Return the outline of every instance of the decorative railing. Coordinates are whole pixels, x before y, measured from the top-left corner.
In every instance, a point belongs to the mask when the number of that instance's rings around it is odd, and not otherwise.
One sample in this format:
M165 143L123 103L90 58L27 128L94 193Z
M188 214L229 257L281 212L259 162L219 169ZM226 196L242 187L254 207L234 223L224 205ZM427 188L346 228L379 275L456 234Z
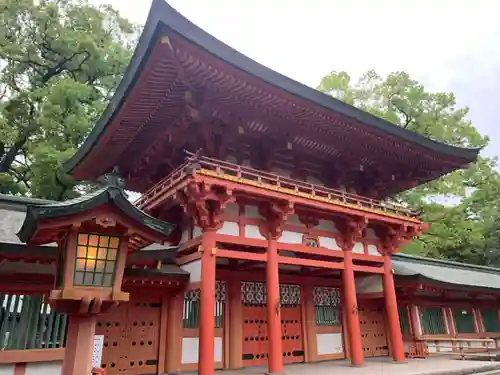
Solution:
M374 199L346 192L339 189L330 188L286 177L245 166L207 157L190 154L185 163L176 169L169 175L143 194L135 203L139 208L146 209L150 208L151 204L167 191L171 190L173 186L190 174L197 171L201 174L205 173L215 174L219 177L227 177L231 179L241 179L240 182L251 181L263 187L270 186L282 191L289 191L299 195L323 199L333 203L337 202L342 204L382 211L388 214L413 218L419 216L416 212L401 205Z

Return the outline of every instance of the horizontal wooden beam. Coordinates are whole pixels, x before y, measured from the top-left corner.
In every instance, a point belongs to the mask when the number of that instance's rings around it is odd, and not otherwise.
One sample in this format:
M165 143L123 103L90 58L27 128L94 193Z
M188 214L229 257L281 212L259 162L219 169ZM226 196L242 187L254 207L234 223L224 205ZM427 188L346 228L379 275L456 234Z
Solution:
M278 250L283 250L297 252L312 255L316 255L335 258L344 258L344 252L340 250L334 250L328 249L324 247L314 247L298 244L278 243Z
M353 267L354 271L358 272L362 272L378 274L384 274L384 270L383 267L363 266L357 265L353 265Z
M0 364L25 363L43 362L62 361L64 358L65 348L52 348L50 349L42 349L20 350L10 350L0 351Z
M372 255L356 253L352 253L352 259L355 260L367 261L377 263L383 263L384 261L384 257L382 256Z
M216 241L218 242L229 243L239 245L256 247L267 248L268 246L268 242L267 240L247 238L238 236L226 235L221 234L217 234L216 237Z
M281 264L285 264L302 266L309 267L321 268L332 269L343 269L344 267L343 262L335 262L315 260L296 258L289 257L283 256L279 256L277 261Z
M262 254L252 253L241 251L223 249L219 249L216 254L218 258L236 259L247 260L261 262L267 262L267 254Z
M180 257L175 260L175 263L178 265L183 265L199 259L201 258L201 252L197 252L199 251Z

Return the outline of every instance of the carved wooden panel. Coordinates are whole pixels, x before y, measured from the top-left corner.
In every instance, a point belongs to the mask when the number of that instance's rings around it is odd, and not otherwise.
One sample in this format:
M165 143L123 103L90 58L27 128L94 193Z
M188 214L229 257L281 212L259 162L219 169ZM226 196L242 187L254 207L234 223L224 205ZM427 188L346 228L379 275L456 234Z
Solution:
M368 357L385 356L389 355L385 324L384 319L384 310L381 305L370 303L362 303L359 307L359 316L364 356Z
M158 369L160 317L161 309L161 303L155 299L134 299L111 310L107 313L99 316L96 328L96 334L104 335L104 346L101 367L105 368L107 375L133 375L157 373Z

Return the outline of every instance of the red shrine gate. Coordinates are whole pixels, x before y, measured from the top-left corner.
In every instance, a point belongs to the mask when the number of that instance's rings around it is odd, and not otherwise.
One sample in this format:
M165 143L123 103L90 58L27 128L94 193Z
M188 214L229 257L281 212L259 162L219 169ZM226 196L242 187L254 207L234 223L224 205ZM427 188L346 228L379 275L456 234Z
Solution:
M104 335L104 344L102 360L102 368L106 369L106 375L128 375L149 374L158 373L160 320L161 310L160 296L149 298L132 297L130 302L123 303L108 312L98 316L98 321L96 327L96 335Z
M269 353L269 339L267 329L267 293L265 283L255 282L242 282L241 286L243 329L242 361L244 366L261 365L267 364ZM302 332L302 321L300 305L300 285L280 284L281 318L281 328L283 348L283 359L284 363L304 362L304 348Z

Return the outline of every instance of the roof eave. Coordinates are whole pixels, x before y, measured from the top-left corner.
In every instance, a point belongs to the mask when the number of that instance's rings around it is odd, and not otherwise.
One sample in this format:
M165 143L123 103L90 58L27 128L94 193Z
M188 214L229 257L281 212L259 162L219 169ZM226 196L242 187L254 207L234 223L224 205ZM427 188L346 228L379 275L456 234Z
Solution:
M121 106L127 93L132 87L140 73L139 69L150 47L159 23L163 24L192 43L241 70L291 94L335 112L356 120L387 134L430 150L456 159L457 163L464 167L476 160L481 148L464 148L447 145L430 139L384 120L340 101L327 94L315 90L276 72L258 63L223 43L194 24L170 6L163 0L154 0L150 10L149 15L135 52L120 84L106 109L83 144L65 164L65 168L69 173L79 164L92 149L116 112Z
M164 237L168 236L174 228L174 225L152 217L141 211L130 202L124 194L123 190L113 187L109 187L104 189L98 194L77 203L67 205L53 204L43 205L39 206L35 205L28 205L26 217L20 230L17 235L20 240L25 243L29 241L36 229L38 220L43 220L73 215L91 210L108 203L112 203L122 212L140 225L144 226L150 230Z

